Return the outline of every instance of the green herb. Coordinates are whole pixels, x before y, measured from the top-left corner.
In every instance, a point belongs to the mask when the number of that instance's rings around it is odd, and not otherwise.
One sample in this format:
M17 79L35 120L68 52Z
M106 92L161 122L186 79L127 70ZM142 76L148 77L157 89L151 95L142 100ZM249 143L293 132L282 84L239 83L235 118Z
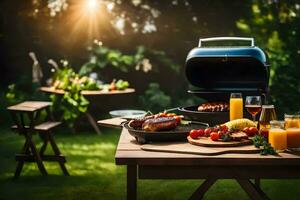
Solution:
M261 150L260 154L263 155L277 155L277 153L274 149L267 141L263 136L259 135L255 135L252 139L253 143L256 148L261 148Z
M231 138L230 134L226 133L227 134L222 134L221 137L222 140L226 142L226 141L230 141L231 139Z
M191 122L192 121L184 120L182 119L180 122L180 124L186 126L190 124Z

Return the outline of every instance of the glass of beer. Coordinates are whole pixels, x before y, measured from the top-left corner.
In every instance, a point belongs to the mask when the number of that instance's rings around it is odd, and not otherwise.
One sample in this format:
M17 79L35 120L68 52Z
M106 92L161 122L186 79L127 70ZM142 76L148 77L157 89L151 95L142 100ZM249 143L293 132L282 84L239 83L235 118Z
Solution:
M263 135L267 138L268 138L268 134L270 127L270 121L275 120L277 119L275 111L274 105L262 105L262 109L261 114L259 120L259 128L262 135L263 132Z
M260 111L261 113L262 108L262 104L261 97L259 96L247 96L245 101L245 105L246 109L252 116L254 123L256 120L256 116Z

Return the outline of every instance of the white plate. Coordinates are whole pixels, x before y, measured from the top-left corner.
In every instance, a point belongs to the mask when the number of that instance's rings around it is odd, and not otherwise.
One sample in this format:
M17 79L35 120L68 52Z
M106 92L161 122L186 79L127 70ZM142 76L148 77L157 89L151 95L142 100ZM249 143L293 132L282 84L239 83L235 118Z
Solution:
M143 117L146 113L146 111L142 110L112 110L114 111L110 111L109 114L113 117L132 118Z

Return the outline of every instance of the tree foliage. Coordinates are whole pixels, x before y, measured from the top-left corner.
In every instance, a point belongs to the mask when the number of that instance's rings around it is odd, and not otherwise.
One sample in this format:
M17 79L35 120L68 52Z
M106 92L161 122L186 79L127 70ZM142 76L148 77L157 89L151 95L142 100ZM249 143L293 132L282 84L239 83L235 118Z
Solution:
M32 50L36 51L41 63L45 66L48 58L65 58L79 67L83 64L92 68L101 69L106 74L117 74L108 67L102 68L107 64L103 56L112 60L114 69L121 69L118 75L123 76L126 71L134 71L138 63L151 64L153 69L147 75L151 77L149 81L143 78L136 84L139 94L148 88L148 82L159 82L161 90L172 97L174 106L178 106L178 102L190 102L186 92L189 86L186 80L183 68L187 52L197 45L199 37L226 36L247 36L255 38L257 46L261 47L269 56L271 67L271 77L270 81L272 102L277 106L279 113L298 111L300 106L300 88L299 81L300 71L299 67L300 43L300 5L298 0L285 1L265 0L226 1L216 0L150 0L102 0L103 6L97 22L99 26L92 36L88 28L89 23L85 23L81 26L76 18L77 0L31 0L27 1L11 0L0 1L1 7L2 27L0 31L5 57L3 63L4 76L1 81L6 84L13 80L18 80L18 74L28 73L30 64L27 60L27 51ZM93 49L86 54L86 47L92 45L95 38L109 48ZM130 57L136 52L144 57ZM67 4L52 4L61 1ZM88 67L81 73L88 73ZM85 60L90 56L89 61ZM55 6L61 7L56 9Z
M251 6L251 11L248 17L237 21L237 27L245 34L254 36L256 39L258 44L266 51L269 56L271 67L271 75L270 79L271 95L273 103L277 106L277 109L280 114L287 113L294 113L300 109L300 78L299 57L300 53L298 45L300 41L300 4L296 1L261 1L255 0Z

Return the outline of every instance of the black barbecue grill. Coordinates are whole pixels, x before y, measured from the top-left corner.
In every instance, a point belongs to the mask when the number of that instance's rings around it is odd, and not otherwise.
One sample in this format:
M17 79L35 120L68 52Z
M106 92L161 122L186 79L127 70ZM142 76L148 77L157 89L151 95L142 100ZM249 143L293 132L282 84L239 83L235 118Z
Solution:
M200 39L198 47L195 48L190 51L187 57L185 65L185 71L187 79L191 85L197 89L189 90L188 92L204 99L208 102L221 102L219 101L229 102L230 94L234 92L241 92L244 97L251 95L258 95L263 97L265 103L267 100L269 89L269 77L270 71L269 69L268 58L265 52L258 47L254 45L254 38L232 37L216 37L214 38L208 38ZM199 105L194 106L180 107L179 110L182 114L191 119L208 123L212 125L223 123L229 120L229 112L199 112L197 109ZM209 42L228 41L248 41L252 44L249 46L234 46L226 47L222 46L204 47L202 43Z

